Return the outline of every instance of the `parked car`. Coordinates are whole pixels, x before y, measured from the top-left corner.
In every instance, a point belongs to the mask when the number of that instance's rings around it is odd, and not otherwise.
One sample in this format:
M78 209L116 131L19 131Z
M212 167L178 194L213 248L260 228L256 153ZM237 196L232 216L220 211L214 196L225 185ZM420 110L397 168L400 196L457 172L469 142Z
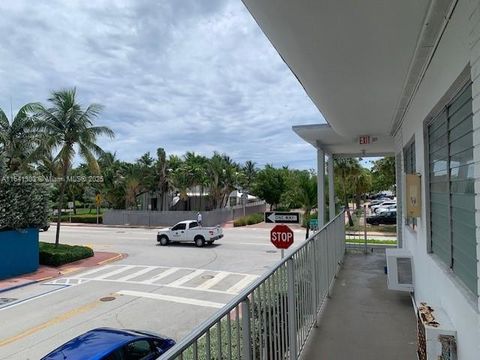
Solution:
M40 360L125 360L136 359L149 360L157 358L175 345L175 341L167 337L144 331L128 330L124 330L109 328L96 328L76 337L54 350Z
M199 226L198 222L194 220L186 220L178 223L172 227L160 229L157 234L157 240L162 246L166 246L171 242L194 242L197 247L201 247L207 244L211 244L215 241L223 237L223 232L220 226L212 227L207 227Z
M386 198L379 198L381 199L376 199L371 201L368 205L369 209L370 208L373 206L379 205L384 202L386 201L390 201L390 199Z
M379 214L385 212L392 211L396 211L397 209L397 205L396 204L392 205L382 206L376 209L376 213Z
M386 212L382 212L382 213L367 217L366 222L367 220L367 223L372 225L389 224L396 224L397 215L396 211L390 211Z
M372 206L371 205L371 209L373 213L377 213L377 211L380 207L384 207L392 205L396 205L396 201L394 201L388 200L390 201L385 201L380 204Z

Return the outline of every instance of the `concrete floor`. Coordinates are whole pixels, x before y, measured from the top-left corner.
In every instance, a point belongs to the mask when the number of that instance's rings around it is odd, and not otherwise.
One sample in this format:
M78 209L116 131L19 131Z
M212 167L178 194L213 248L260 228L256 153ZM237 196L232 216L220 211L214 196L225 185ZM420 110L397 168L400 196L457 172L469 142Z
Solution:
M303 354L303 359L348 360L403 360L416 359L416 320L409 294L388 290L386 286L386 276L383 271L386 263L384 250L377 249L374 253L365 254L348 254L345 258L345 262L337 278L332 295L319 322L319 327L313 330Z

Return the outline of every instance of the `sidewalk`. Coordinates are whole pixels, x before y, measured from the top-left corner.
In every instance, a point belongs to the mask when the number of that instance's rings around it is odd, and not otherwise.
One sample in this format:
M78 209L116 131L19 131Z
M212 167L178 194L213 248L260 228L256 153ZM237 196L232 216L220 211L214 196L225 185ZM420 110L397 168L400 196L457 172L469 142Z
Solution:
M328 301L319 322L319 327L312 330L309 341L303 353L302 359L369 360L397 360L416 359L416 320L412 303L408 293L387 290L384 268L386 263L384 251L378 250L368 255L358 254L346 254L344 265L339 273L333 289L332 296Z
M37 271L33 273L18 276L10 279L0 280L0 293L27 285L47 280L69 274L100 265L119 260L125 257L124 254L108 252L95 252L93 257L84 259L57 267L52 267L40 265Z

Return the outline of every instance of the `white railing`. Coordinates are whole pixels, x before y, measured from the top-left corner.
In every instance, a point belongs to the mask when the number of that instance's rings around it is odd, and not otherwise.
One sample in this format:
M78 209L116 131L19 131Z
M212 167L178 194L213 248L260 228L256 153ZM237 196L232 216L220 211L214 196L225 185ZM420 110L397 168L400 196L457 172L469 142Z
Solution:
M166 353L158 359L162 360L173 359L215 360L230 359L264 360L297 359L306 343L310 330L316 325L318 316L333 285L335 277L343 260L345 249L345 233L344 212L335 218L283 259L209 319L195 329Z

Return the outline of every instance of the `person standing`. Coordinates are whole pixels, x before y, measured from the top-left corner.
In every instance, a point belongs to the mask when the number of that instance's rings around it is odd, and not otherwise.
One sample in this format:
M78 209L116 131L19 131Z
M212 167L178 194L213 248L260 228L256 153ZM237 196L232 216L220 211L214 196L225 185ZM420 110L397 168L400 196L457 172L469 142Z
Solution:
M203 226L202 223L202 215L199 211L197 214L197 223L200 225L198 226Z

